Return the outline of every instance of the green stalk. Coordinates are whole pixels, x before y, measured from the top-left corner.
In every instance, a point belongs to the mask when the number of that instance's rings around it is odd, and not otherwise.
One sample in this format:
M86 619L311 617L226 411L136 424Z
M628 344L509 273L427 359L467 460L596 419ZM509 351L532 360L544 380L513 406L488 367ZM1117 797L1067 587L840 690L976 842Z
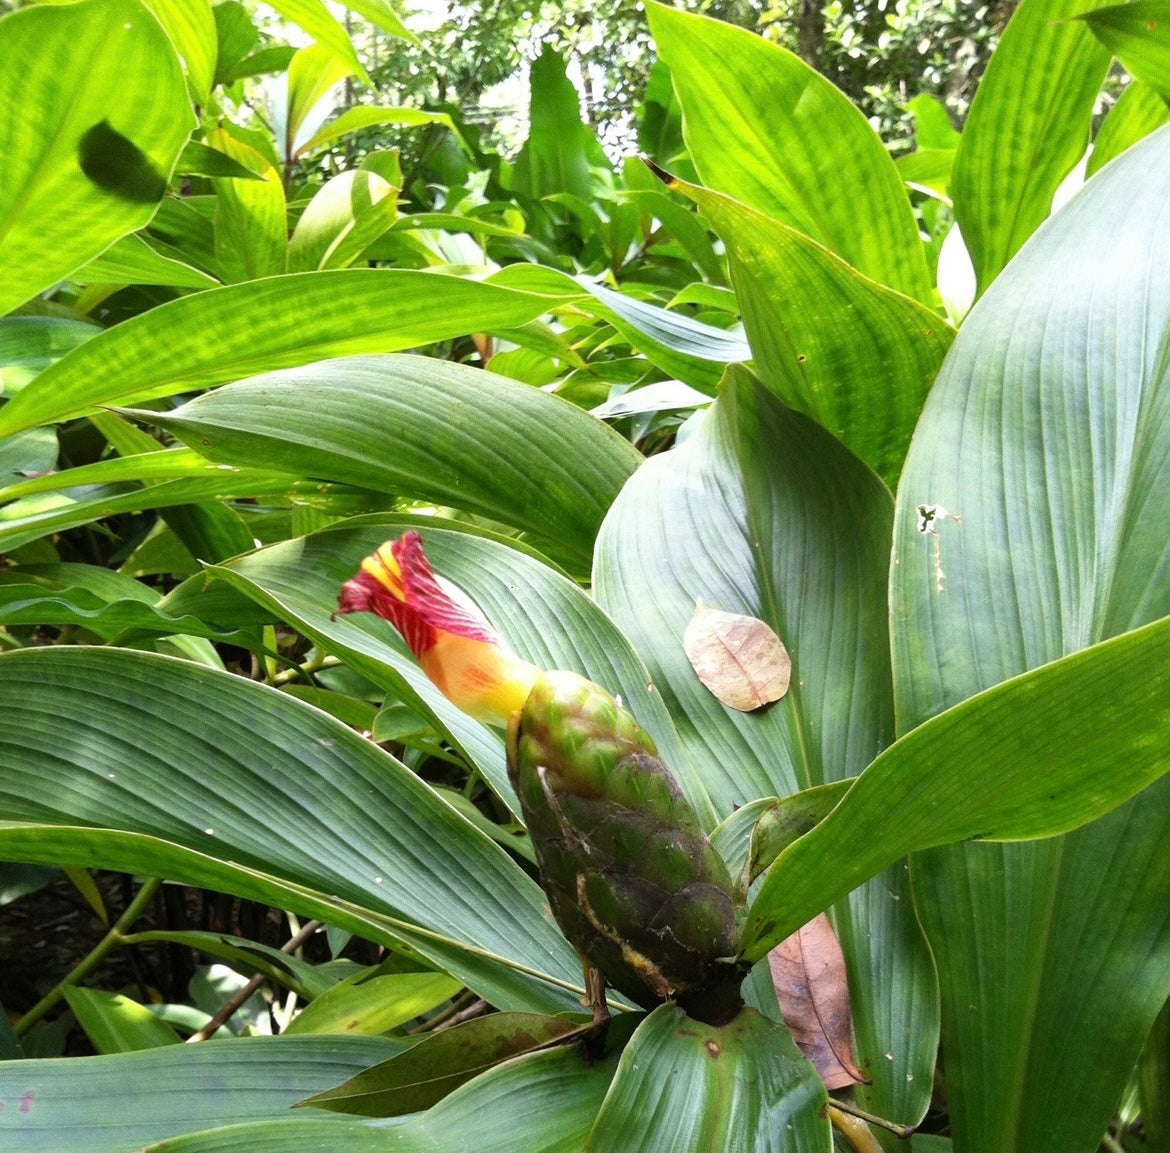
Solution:
M136 896L98 944L48 993L13 1026L17 1038L23 1037L31 1027L45 1016L62 1000L65 989L76 985L91 973L113 949L124 943L124 934L142 914L149 905L162 882L161 878L150 878L145 881Z

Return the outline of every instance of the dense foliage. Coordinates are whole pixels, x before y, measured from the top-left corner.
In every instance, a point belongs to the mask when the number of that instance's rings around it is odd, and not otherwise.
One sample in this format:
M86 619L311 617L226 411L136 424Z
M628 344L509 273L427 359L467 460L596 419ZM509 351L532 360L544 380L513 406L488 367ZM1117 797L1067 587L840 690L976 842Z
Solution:
M1170 544L1170 264L1170 75L1156 0L1086 12L1079 0L1022 0L983 76L960 134L942 102L895 79L912 39L941 55L922 88L955 98L975 73L916 25L926 8L827 9L820 66L888 125L910 97L917 148L895 160L865 113L792 50L730 22L652 3L626 44L643 160L613 161L585 116L556 41L532 61L529 132L511 160L466 117L468 99L512 63L488 7L455 10L485 43L392 104L372 99L412 31L385 0L354 2L349 31L317 0L271 4L313 40L295 51L235 0L85 0L27 5L0 18L0 859L0 900L35 901L48 883L73 885L107 924L97 944L28 999L0 988L0 1138L13 1151L380 1150L877 1149L975 1153L1170 1149ZM719 890L719 974L749 972L716 1013L616 996L604 1050L590 1031L579 959L548 913L547 891L574 905L574 871L548 879L547 833L526 830L500 729L457 708L385 620L337 610L339 589L383 542L411 531L526 665L573 673L577 704L604 701L583 730L604 749L619 723L669 786L658 828L686 825L697 882ZM769 704L730 707L692 652L698 602L783 642L792 677ZM537 817L546 768L627 804L642 779L607 753L582 769L578 731L544 700L527 702L512 769ZM630 905L607 917L586 908L589 931L641 981L668 968L628 949L640 927ZM1096 132L1080 191L1073 191L1114 55L1133 78ZM199 964L187 989L154 987L140 961L163 954ZM650 886L665 867L621 842L612 859ZM885 58L860 50L848 23L886 23ZM197 924L189 910L215 892L244 900Z

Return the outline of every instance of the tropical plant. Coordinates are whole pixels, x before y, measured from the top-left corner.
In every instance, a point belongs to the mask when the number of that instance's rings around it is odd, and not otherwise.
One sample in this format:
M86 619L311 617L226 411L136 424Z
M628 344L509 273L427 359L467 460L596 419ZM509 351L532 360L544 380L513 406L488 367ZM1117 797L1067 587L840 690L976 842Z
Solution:
M291 58L262 58L240 5L86 0L29 6L1 20L0 381L0 857L11 862L118 870L145 880L98 948L0 1036L0 1134L17 1151L397 1149L603 1150L876 1148L858 1111L917 1132L912 1148L975 1153L1168 1149L1170 642L1167 202L1170 162L1160 24L1119 8L1086 13L1069 0L1022 0L956 142L943 131L914 182L953 210L974 270L976 304L947 318L901 171L855 106L793 54L733 26L652 4L649 26L672 84L642 125L684 124L687 166L606 175L548 60L554 104L535 123L513 200L476 199L470 171L434 212L400 212L394 157L378 154L315 189L296 157L362 126L410 120L399 108L313 125L323 95L362 65L324 4L275 4L317 38ZM457 708L386 621L337 610L340 589L385 541L411 532L526 664L590 681L562 710L603 702L586 734L668 765L705 879L730 880L745 1009L694 1016L620 977L605 1048L592 1047L579 959L552 919L548 830L525 834L501 730ZM224 1020L82 986L113 947L162 941L197 950L285 992L280 1034L178 1046ZM310 961L262 943L209 932L133 931L163 880L258 900L382 947L377 965ZM827 1005L812 955L827 909L843 955L853 1019L794 1039L796 994ZM771 680L781 658L718 660L725 613L754 638L770 629L792 660L789 686L763 707L725 705L726 679ZM578 748L542 696L526 701L511 773L522 786L542 757L578 781ZM1112 51L1137 78L1101 127L1087 185L1048 220L1054 195L1084 151ZM36 1060L38 1034L66 1005L102 1056ZM273 124L244 123L244 75L276 66ZM611 807L635 790L623 756L594 762ZM695 632L714 637L716 674L694 655Z

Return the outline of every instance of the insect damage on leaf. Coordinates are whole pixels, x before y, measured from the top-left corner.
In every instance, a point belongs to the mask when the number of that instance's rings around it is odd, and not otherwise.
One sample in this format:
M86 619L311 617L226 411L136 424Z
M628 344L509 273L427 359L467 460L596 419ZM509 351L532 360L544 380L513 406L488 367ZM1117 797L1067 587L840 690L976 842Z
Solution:
M700 600L683 636L684 650L698 678L722 704L740 711L753 711L782 698L788 690L791 676L791 659L781 640L767 624L755 617L712 609Z

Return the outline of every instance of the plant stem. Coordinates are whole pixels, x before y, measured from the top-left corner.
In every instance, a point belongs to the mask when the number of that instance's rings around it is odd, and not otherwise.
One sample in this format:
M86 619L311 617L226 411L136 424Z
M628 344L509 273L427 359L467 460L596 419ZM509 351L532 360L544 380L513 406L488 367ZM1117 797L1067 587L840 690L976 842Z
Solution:
M244 1004L264 983L267 978L262 974L257 974L228 999L202 1028L187 1038L187 1043L196 1043L204 1041L214 1035ZM291 955L303 946L317 931L321 926L321 921L309 920L281 948L281 952Z
M830 1112L834 1109L886 1130L903 1139L908 1139L915 1133L915 1127L892 1122L877 1115L866 1111L854 1105L830 1097Z
M1101 1147L1109 1153L1126 1153L1124 1147L1107 1132L1102 1135L1101 1143Z
M77 984L92 972L114 948L125 943L125 931L133 925L149 905L162 882L161 878L150 878L145 881L135 897L97 945L51 990L14 1025L14 1031L18 1038L24 1036L30 1028L54 1008L63 997L64 990Z

